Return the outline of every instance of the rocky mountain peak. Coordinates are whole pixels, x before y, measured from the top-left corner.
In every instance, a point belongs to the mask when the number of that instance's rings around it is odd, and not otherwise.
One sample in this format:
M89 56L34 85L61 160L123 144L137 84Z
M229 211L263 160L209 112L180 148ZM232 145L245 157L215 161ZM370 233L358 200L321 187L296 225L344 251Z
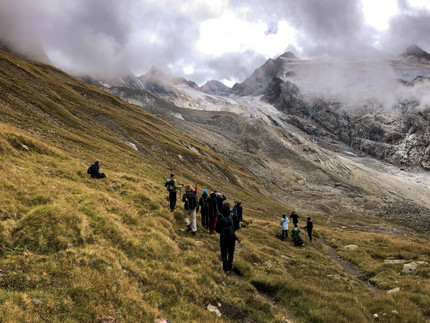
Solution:
M279 56L278 58L291 59L299 59L293 52L289 51L287 52L286 52Z
M407 47L405 51L400 55L400 57L407 58L411 58L424 59L430 61L430 54L422 49L416 45L412 45L408 47Z
M224 95L229 95L231 92L231 88L228 87L222 83L218 81L214 80L210 80L205 83L200 89L202 91L209 94L219 95L223 96Z

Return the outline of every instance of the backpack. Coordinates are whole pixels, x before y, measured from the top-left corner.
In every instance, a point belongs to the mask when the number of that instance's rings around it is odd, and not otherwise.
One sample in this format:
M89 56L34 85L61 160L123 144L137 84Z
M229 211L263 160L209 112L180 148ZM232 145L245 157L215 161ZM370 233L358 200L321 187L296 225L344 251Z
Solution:
M219 222L216 227L217 228L219 229L218 233L220 233L221 237L221 239L228 239L230 240L235 238L234 228L233 225L231 217L225 217L221 215L221 216L218 217L217 222Z
M171 192L175 190L175 188L174 183L172 178L168 179L167 180L165 183L165 186L169 192Z
M194 191L187 191L185 195L185 209L187 210L191 210L197 207L197 201L196 196Z
M202 211L208 211L209 209L209 205L210 197L208 196L206 196L206 198L201 197L201 201L202 201L201 207Z
M239 218L237 210L239 210L235 207L234 207L231 212L230 215L231 220L232 218L232 222L234 226L234 230L236 231L240 229L240 225Z
M92 174L92 167L90 166L87 170L87 174Z

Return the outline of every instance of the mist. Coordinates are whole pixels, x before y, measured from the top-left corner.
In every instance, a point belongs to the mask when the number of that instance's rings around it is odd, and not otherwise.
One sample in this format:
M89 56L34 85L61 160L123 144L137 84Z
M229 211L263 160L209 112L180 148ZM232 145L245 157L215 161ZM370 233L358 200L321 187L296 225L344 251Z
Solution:
M75 75L85 73L108 78L132 74L139 75L144 74L153 66L201 84L211 79L241 82L269 58L258 51L257 46L237 52L227 51L221 55L201 54L195 45L199 42L201 24L206 20L220 17L227 9L250 22L261 22L267 25L266 36L277 36L279 21L285 21L297 31L296 44L286 41L284 45L285 51L292 49L298 56L307 58L344 59L396 57L409 45L415 43L426 51L430 50L430 11L410 6L407 0L399 0L399 13L391 19L388 30L379 31L366 25L359 0L333 0L329 1L311 0L302 1L288 0L238 0L206 2L199 0L193 0L180 2L164 0L157 1L113 0L80 0L65 2L46 0L33 1L29 0L0 0L0 44L7 48L38 60L51 63ZM273 58L283 53L274 52Z

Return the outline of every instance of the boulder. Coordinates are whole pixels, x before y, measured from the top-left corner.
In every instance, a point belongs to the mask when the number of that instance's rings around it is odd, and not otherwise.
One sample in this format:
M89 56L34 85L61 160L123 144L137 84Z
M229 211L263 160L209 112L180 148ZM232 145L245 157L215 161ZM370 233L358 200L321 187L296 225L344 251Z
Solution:
M395 293L400 291L400 287L397 287L393 289L387 291L387 294Z
M409 273L415 271L418 265L417 263L413 262L412 263L404 264L402 272L407 273Z

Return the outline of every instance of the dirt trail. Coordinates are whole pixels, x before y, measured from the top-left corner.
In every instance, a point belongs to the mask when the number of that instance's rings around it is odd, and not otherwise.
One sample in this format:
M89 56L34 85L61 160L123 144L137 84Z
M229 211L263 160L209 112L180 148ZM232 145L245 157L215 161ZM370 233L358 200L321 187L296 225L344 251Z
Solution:
M332 247L328 245L321 239L317 239L317 243L318 242L327 249L330 256L333 260L339 263L345 272L353 276L363 282L364 286L372 292L376 296L381 294L385 292L376 286L369 282L369 280L364 277L361 273L357 265L347 260L341 258L337 255L336 250Z

